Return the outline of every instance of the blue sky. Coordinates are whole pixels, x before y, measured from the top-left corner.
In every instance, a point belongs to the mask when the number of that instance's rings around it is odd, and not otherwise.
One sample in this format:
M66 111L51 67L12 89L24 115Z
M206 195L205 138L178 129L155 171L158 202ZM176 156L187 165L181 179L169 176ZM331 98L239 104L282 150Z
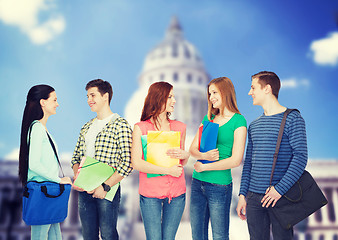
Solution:
M309 155L311 159L338 159L337 137L338 131L337 95L336 90L338 86L338 28L337 24L338 2L333 0L313 1L280 1L220 0L208 1L194 0L177 1L149 0L144 1L118 0L80 1L54 0L0 0L0 76L2 93L0 97L0 159L12 157L19 145L20 126L27 92L31 86L42 83L51 84L56 90L60 105L55 116L50 118L47 126L57 141L60 153L69 153L73 151L81 126L94 115L86 104L85 84L91 79L101 78L112 83L114 91L112 110L123 116L126 103L138 86L137 78L142 69L144 58L149 51L164 38L165 31L173 15L177 16L183 28L185 38L198 49L203 59L207 70L211 77L227 76L234 82L239 108L249 123L263 113L260 107L252 105L251 97L247 95L251 83L250 76L262 70L268 70L276 72L283 82L279 100L282 105L300 110L306 122L308 139Z

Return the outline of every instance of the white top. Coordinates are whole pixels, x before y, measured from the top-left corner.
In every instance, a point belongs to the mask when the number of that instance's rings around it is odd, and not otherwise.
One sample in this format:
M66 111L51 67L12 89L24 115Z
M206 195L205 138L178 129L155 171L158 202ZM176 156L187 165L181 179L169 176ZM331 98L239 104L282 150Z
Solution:
M95 156L95 143L97 135L101 132L106 125L112 118L114 114L111 115L101 120L95 118L88 131L85 137L86 151L85 155L94 158Z

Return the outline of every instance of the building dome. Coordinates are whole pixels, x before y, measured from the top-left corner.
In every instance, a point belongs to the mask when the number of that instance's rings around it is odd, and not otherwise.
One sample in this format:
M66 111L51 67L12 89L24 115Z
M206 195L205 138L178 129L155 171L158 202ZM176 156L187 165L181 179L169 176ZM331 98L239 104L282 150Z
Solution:
M197 49L191 43L184 39L182 28L176 17L173 17L166 32L164 39L156 46L148 52L145 58L142 70L139 76L139 89L133 95L126 107L125 112L125 116L130 123L133 124L139 121L144 101L150 85L155 82L162 81L168 82L174 86L174 93L176 100L175 109L171 118L184 122L187 126L187 137L193 137L200 123L207 111L206 86L210 79L204 67L204 64Z
M191 43L184 39L181 25L176 17L173 17L169 26L166 32L164 40L161 42L148 53L145 59L142 71L139 77L140 85L149 85L157 81L166 81L181 85L186 85L183 83L193 84L197 87L199 86L204 89L209 79L209 77L205 70L203 62L198 51Z
M197 69L204 71L204 65L199 53L195 47L189 42L183 38L183 34L182 29L176 17L173 17L169 26L166 33L164 40L151 50L146 56L143 68L143 73L150 73L159 69L160 68L165 68L184 67L188 68Z

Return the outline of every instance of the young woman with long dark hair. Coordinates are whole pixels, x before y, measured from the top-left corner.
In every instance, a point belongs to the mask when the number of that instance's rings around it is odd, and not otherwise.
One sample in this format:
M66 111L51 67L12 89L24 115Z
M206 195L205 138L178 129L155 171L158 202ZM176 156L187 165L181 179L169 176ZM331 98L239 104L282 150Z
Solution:
M59 105L57 101L57 96L53 87L46 85L36 85L31 88L28 93L22 121L19 160L19 178L24 186L28 181L51 181L63 184L71 184L71 179L68 177L59 178L58 174L59 170L59 166L53 149L48 138L46 125L49 116L56 114L56 109ZM31 225L31 239L62 239L59 222L54 224L40 225ZM55 141L53 140L54 145L56 145Z
M150 86L147 96L145 100L140 123L135 124L133 134L133 140L131 153L133 168L139 171L139 183L140 205L142 217L144 224L146 236L147 239L161 239L174 240L184 210L186 186L185 181L183 167L187 162L190 154L184 150L184 146L186 133L186 125L181 122L169 119L170 114L174 111L175 100L172 85L166 82L156 82ZM169 149L166 154L173 158L180 159L180 164L170 167L164 167L155 165L144 160L144 153L142 149L141 135L147 135L148 131L176 131L180 132L180 148L176 149ZM164 174L161 176L148 178L146 174Z

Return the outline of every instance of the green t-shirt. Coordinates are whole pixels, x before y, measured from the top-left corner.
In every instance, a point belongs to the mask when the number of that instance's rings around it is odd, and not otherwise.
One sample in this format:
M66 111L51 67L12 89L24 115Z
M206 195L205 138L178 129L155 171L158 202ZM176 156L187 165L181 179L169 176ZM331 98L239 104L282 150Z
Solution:
M232 156L232 151L234 140L234 131L238 128L243 126L247 128L247 123L245 119L241 114L235 113L229 121L223 125L219 127L216 147L219 151L219 158L220 160L228 158ZM227 185L232 182L231 169L225 170L215 170L211 171L197 172L194 170L193 174L193 178L206 182L223 185ZM203 119L202 124L204 124L204 121L208 121L207 114ZM212 119L215 117L213 115Z

